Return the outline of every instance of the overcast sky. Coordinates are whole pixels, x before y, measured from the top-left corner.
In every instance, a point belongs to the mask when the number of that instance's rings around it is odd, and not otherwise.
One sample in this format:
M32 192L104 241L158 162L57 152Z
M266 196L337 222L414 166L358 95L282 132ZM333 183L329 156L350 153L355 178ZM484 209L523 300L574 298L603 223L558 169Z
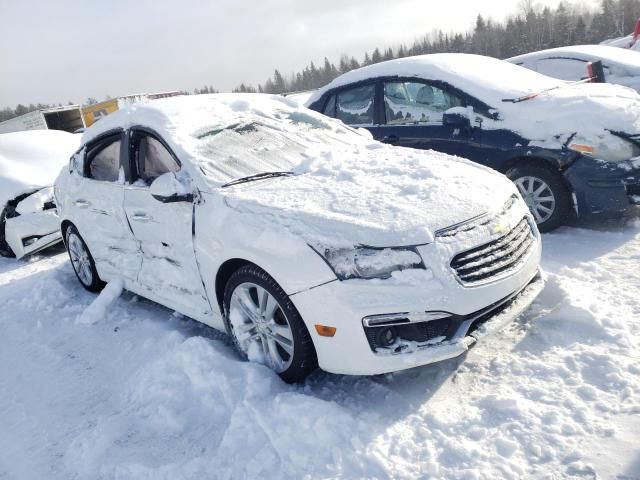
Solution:
M499 20L518 10L519 0L124 0L0 0L0 107L32 103L83 102L90 96L102 99L107 95L115 96L134 93L193 88L209 84L220 90L229 90L242 82L256 84L265 80L277 67L284 74L299 70L312 60L318 63L326 56L335 62L343 52L361 59L364 52L374 48L408 42L436 29L465 31L472 27L478 13ZM556 6L559 0L540 0L535 3ZM592 5L596 0L585 0Z

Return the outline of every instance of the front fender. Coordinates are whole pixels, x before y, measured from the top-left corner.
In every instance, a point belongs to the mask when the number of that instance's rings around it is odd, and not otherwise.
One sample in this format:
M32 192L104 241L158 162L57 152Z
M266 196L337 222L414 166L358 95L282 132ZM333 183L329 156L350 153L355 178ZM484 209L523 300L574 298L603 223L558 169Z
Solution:
M196 207L194 227L194 244L200 269L207 286L207 292L211 299L215 298L215 279L218 271L223 263L231 259L241 259L256 264L274 278L289 296L296 293L336 279L335 275L322 259L299 237L291 233L283 226L265 224L256 220L254 214L242 213L227 207L220 197L210 194L203 194L204 203Z

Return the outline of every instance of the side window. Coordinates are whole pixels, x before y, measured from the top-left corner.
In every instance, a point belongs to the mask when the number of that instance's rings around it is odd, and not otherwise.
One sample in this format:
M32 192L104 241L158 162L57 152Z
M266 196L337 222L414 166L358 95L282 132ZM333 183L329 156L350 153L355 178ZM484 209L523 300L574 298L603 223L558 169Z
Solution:
M120 156L121 138L119 134L100 141L89 149L87 153L85 173L86 177L99 181L115 182L118 181L120 172Z
M337 94L336 103L336 112L335 117L341 120L348 125L372 125L374 122L374 109L375 89L375 85L369 85L343 91Z
M452 107L463 106L462 100L451 93L440 88L422 82L387 82L384 86L384 99L386 123L392 125L423 123L442 123L443 113Z
M143 134L138 136L137 145L135 156L137 170L139 178L149 185L158 177L165 173L172 172L176 172L180 170L180 165L174 158L164 145L157 139L149 135Z
M569 81L576 81L587 77L587 62L582 60L567 58L548 58L544 59L538 60L536 70L540 73L551 77Z

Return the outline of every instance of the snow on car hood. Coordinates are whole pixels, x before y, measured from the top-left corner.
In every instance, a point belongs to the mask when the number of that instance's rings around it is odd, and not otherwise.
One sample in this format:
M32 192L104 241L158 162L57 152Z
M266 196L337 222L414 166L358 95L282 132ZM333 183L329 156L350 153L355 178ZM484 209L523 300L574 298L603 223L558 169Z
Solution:
M79 146L80 136L62 131L54 130L33 130L0 134L0 211L8 200L23 192L36 188L53 185L55 179L63 166L67 164L71 156Z
M483 129L508 129L549 148L559 148L570 135L576 132L587 138L600 137L608 134L607 130L620 131L633 134L640 133L640 95L631 89L617 85L603 84L586 84L569 86L563 81L551 78L507 62L484 56L464 54L432 54L392 60L361 68L342 75L312 95L306 104L310 105L316 101L329 89L374 77L389 76L400 76L443 81L480 100L498 113L499 120L483 119ZM564 86L533 99L518 103L506 103L502 99L513 99L558 86Z
M515 191L513 184L500 174L472 163L443 154L389 146L371 140L368 144L340 151L332 150L321 151L295 168L296 176L264 180L223 188L228 206L240 211L253 214L271 225L281 225L310 243L337 246L367 245L372 246L404 246L431 242L435 231L491 211L498 211Z
M396 245L425 243L431 240L433 231L501 207L516 189L505 177L484 167L439 153L391 147L375 141L367 130L354 130L337 121L303 107L293 100L275 95L247 94L218 94L168 98L126 108L106 117L85 132L83 142L113 128L141 125L157 131L176 152L198 187L208 192L220 192L232 208L248 213L258 213L253 220L267 219L272 225L285 227L308 240L331 237L332 242L357 243L372 245ZM225 187L227 182L258 173L292 171L296 176L266 179Z
M550 148L560 148L576 132L585 142L598 143L610 135L609 131L624 132L630 134L640 134L640 95L633 90L619 85L605 84L582 84L564 87L533 99L515 104L503 104L499 108L501 120L497 121L490 120L482 128L508 128L531 140L536 144Z

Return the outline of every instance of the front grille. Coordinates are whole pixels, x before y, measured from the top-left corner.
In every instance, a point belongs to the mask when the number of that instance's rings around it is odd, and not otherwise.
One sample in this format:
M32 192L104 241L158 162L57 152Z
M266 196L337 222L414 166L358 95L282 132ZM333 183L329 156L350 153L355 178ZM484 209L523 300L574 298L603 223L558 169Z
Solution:
M527 257L533 246L535 239L529 223L525 217L507 234L495 240L480 246L463 252L455 256L450 264L463 284L472 284L491 279L501 274L514 269Z

